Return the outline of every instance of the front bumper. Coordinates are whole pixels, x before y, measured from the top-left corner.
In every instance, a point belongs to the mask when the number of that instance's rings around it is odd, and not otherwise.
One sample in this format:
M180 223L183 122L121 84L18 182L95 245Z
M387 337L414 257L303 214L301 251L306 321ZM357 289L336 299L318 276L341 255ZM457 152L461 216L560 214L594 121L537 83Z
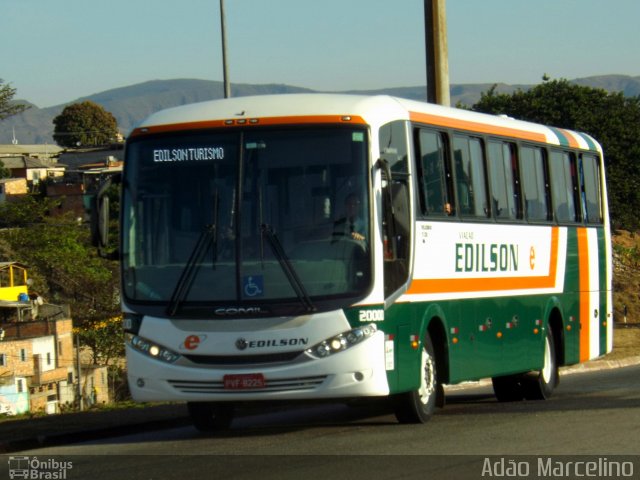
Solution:
M172 365L151 358L127 346L128 374L129 385L133 398L138 401L239 401L327 399L389 395L389 389L385 366L384 332L378 331L372 337L353 347L325 358L272 365L266 364L227 368L216 366L208 368ZM262 374L266 383L261 388L225 389L223 377L227 374Z

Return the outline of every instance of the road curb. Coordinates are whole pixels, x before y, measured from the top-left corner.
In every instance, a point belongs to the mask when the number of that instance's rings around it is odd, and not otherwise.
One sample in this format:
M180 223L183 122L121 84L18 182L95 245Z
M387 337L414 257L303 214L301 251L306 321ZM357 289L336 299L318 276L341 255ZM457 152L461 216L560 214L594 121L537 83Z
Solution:
M561 368L560 370L561 374L570 374L588 371L593 371L626 367L640 364L640 356L634 356L621 359L606 360L606 357L579 364Z

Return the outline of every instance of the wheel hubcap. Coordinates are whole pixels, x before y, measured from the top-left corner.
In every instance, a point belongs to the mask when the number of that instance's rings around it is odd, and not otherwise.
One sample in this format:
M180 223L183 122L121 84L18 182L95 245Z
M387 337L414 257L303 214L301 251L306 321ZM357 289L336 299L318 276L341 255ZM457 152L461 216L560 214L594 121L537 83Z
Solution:
M427 404L434 393L436 388L435 371L435 364L432 356L425 350L422 351L422 375L420 388L419 390L420 400L423 404Z
M544 364L542 371L542 377L545 383L550 383L552 374L551 353L551 348L548 336L545 341Z

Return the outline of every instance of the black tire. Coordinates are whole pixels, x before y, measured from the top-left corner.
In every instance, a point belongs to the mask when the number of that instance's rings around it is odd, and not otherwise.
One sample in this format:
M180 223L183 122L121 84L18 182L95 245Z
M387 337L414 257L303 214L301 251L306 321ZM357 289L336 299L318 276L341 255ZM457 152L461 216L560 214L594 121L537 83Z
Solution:
M511 402L525 400L543 400L549 398L559 382L557 359L555 348L554 337L552 330L548 327L545 339L544 362L541 370L524 374L519 374L496 377L492 378L493 390L499 402Z
M523 382L525 398L529 400L544 400L549 398L552 394L554 389L559 383L559 376L557 358L557 353L555 347L553 331L548 326L545 340L544 361L542 369L536 372L532 372L524 377Z
M520 374L516 375L512 375L496 377L492 378L493 389L496 397L499 402L511 402L520 401L525 398L524 387L522 381L524 377Z
M205 432L210 432L228 429L232 422L235 409L233 404L205 402L188 402L187 406L190 417L194 426L198 431Z
M428 334L425 337L421 357L420 371L421 373L421 383L418 389L400 394L395 395L393 399L396 418L401 423L425 423L431 418L439 404L443 404L444 391L438 380L437 368L433 345Z

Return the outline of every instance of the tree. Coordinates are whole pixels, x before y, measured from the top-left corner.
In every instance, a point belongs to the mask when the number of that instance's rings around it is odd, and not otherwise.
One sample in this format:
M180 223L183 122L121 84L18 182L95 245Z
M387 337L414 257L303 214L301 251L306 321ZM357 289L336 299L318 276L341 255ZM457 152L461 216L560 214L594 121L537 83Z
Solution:
M526 91L519 90L512 94L497 94L495 86L481 96L481 100L472 107L473 110L495 114L504 114L521 119L588 133L599 141L603 147L607 172L608 196L613 227L636 231L640 226L640 219L637 214L640 210L640 138L640 97L630 98L624 97L622 93L609 93L604 90L572 84L566 79L558 80L546 81Z
M54 140L62 147L72 147L92 145L104 145L114 141L118 132L117 122L114 116L99 105L90 101L86 101L66 106L61 114L54 118Z
M10 178L11 176L11 171L5 167L4 163L1 160L0 163L0 179L5 178Z
M8 84L2 84L5 82L0 78L0 121L13 115L18 114L30 108L30 106L13 102L13 97L15 96L16 90Z
M0 256L12 255L9 259L29 265L29 273L34 282L32 288L51 303L70 305L75 328L81 332L80 337L84 344L92 349L95 362L105 363L123 352L123 336L119 324L111 319L120 317L118 263L99 257L89 241L89 229L84 225L78 224L73 215L52 217L47 213L56 206L49 200L41 201L31 195L19 200L0 204L0 227L9 227L0 231Z

